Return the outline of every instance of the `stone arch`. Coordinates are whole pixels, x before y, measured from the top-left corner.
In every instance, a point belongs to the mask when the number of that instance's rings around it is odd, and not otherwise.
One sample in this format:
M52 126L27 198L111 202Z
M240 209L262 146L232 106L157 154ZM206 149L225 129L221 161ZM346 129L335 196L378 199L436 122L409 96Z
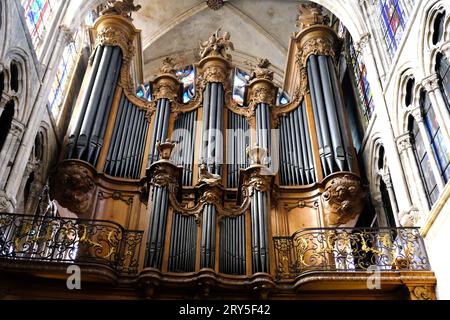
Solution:
M392 125L397 136L405 132L404 126L405 118L407 113L415 103L417 96L418 89L420 82L421 78L418 74L418 71L416 67L411 61L407 61L396 69L402 71L396 73L395 86L393 90L394 95L393 100L394 104L391 111L392 117ZM406 95L406 90L408 83L410 79L414 79L414 84L412 90L411 104L407 107L405 103Z
M30 85L30 80L28 76L29 65L29 61L28 56L23 49L17 48L11 48L5 56L5 65L9 66L9 67L6 73L6 79L5 81L8 86L8 90L7 91L10 96L17 98L17 102L16 107L17 111L15 119L22 123L25 122L26 118L30 111L26 108L29 99L28 96ZM13 90L16 88L11 88L11 84L14 79L13 70L11 70L11 66L17 66L17 76L18 86L17 91Z
M48 166L48 161L49 157L48 152L48 137L47 128L41 125L35 137L34 142L21 182L18 195L18 210L30 214L34 213L39 201L39 197L45 185L45 178Z
M419 67L425 76L431 75L433 73L437 54L440 52L440 46L444 43L450 40L450 5L446 4L445 1L439 0L432 1L428 1L425 5L420 18L420 31L418 47L417 55L418 54ZM445 10L444 25L444 32L441 41L434 45L432 43L433 29L434 22L438 14L444 12Z

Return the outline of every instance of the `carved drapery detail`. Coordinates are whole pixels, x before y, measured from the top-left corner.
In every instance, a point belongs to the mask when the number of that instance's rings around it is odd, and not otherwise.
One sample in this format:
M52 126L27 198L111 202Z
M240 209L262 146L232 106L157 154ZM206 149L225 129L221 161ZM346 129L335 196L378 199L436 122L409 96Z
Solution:
M249 85L248 94L248 108L252 109L256 108L256 105L263 103L268 104L266 105L272 106L275 104L276 96L276 88L272 82L268 80L264 79L257 79L252 81ZM251 114L254 115L254 110L252 110Z
M114 25L106 25L99 28L97 35L97 45L110 46L119 46L122 50L124 59L131 59L134 55L134 47L132 39L130 39L128 35L123 33L123 30Z
M331 179L326 185L325 190L321 198L323 206L326 226L337 226L342 225L357 217L362 212L364 205L366 196L366 192L361 183L360 178L352 174L344 174Z
M96 171L87 164L83 162L70 160L62 162L58 167L56 173L53 174L50 181L51 198L56 200L64 207L75 213L82 214L88 214L91 208L95 188L94 175Z
M334 43L331 39L323 37L313 38L308 40L304 42L301 48L297 54L296 61L301 66L305 66L307 60L310 55L322 55L334 57L335 55Z

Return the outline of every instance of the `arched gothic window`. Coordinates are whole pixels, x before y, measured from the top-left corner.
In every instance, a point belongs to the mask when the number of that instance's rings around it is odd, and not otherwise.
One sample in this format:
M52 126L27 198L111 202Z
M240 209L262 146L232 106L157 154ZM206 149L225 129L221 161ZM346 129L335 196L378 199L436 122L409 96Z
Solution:
M4 145L10 129L11 129L11 126L14 115L14 108L15 106L13 101L9 101L6 105L0 117L0 153Z
M433 24L432 44L435 45L441 41L444 31L444 25L445 11L442 12L440 12L437 14Z
M436 64L436 71L439 77L439 85L445 100L448 108L450 109L450 63L447 57L440 53L439 53L437 57Z
M421 93L420 105L423 113L424 121L427 131L429 140L431 144L433 152L438 164L440 172L443 178L444 182L448 182L450 175L450 151L445 143L445 141L434 111L432 104L427 94L423 90Z
M383 37L386 44L388 53L392 58L395 53L401 40L406 24L406 17L405 12L400 0L379 0L379 7L382 32Z
M413 100L414 90L415 79L413 78L409 78L406 84L405 101L405 106L410 106Z
M21 2L24 9L26 19L28 28L31 35L32 41L36 50L44 37L50 22L54 15L57 9L61 2L61 0L22 0Z
M413 139L413 148L417 163L418 167L425 190L428 201L430 208L435 202L439 196L439 190L432 170L431 163L429 158L430 156L427 152L425 146L425 142L420 132L417 122L410 116L409 123L409 130L411 135Z
M10 66L10 87L14 92L18 92L19 90L19 69L17 63L13 61Z

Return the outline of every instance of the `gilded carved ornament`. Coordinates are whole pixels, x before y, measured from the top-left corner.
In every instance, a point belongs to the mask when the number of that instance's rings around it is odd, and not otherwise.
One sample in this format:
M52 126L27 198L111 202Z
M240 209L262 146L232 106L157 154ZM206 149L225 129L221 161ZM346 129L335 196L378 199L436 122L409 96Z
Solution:
M313 25L322 24L329 24L329 16L324 15L322 7L315 3L307 3L299 5L298 10L297 21L296 26L302 29Z
M231 61L231 55L227 53L227 50L231 50L234 51L234 45L230 40L230 36L229 32L224 32L220 37L219 33L221 29L219 27L216 32L211 35L208 40L199 43L200 49L200 58L203 59L209 56L220 56L230 61Z
M417 286L415 287L409 287L410 294L411 300L436 300L436 296L435 292L434 287L428 286Z
M131 18L131 14L132 12L136 12L141 9L141 5L134 5L134 0L113 0L107 2L106 7L101 13L103 15L120 15L125 18L132 20Z
M361 183L360 178L352 174L344 174L334 178L328 182L325 188L325 192L322 194L321 199L323 206L325 218L326 226L337 226L342 225L357 217L362 212L365 203L366 193Z
M51 177L50 184L51 198L55 199L64 207L77 214L88 214L90 210L95 189L94 172L92 168L86 166L83 162L75 161L64 161L59 165L56 173Z
M317 37L306 40L302 45L297 54L296 58L296 62L301 66L306 66L307 59L311 55L323 55L328 56L335 57L334 42L327 37Z

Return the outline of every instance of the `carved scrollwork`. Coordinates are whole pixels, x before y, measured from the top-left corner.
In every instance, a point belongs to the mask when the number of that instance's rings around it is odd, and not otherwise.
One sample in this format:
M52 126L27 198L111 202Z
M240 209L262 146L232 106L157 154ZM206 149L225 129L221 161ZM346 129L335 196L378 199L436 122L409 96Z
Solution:
M322 55L334 57L335 55L334 44L332 40L327 37L319 37L315 38L311 38L304 42L301 48L297 54L296 61L300 66L306 66L306 61L310 55Z
M82 214L87 214L90 210L95 189L94 174L91 168L89 168L83 163L76 161L67 161L60 164L56 172L52 177L50 182L51 198L55 199L64 207L75 213Z
M250 109L256 108L256 104L263 103L273 106L275 102L276 96L276 88L273 83L267 80L257 80L249 84L249 94L248 105ZM252 114L254 114L254 110L252 110Z
M325 220L327 226L337 226L342 225L353 219L359 215L363 209L366 196L366 192L360 182L360 178L354 175L346 174L333 178L326 186L325 191L322 195L322 202L324 210Z
M430 286L416 286L418 287L413 287L409 288L411 300L436 300L436 296L434 290L434 288Z

